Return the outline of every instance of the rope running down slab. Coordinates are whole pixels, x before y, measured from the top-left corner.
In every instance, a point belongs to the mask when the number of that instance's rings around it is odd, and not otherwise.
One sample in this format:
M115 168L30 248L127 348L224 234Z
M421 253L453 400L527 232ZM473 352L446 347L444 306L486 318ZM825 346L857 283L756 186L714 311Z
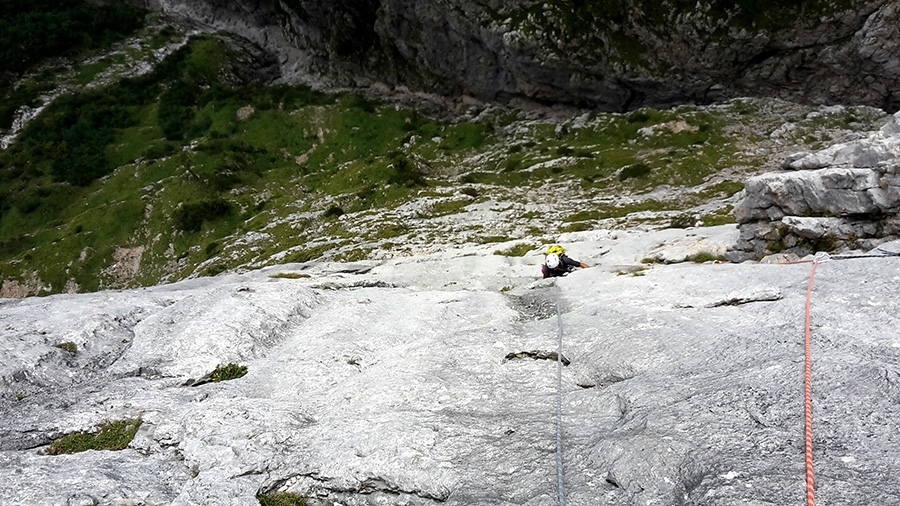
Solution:
M805 312L805 429L807 496L807 506L814 506L815 502L814 497L814 483L813 460L812 437L812 412L811 389L811 340L810 336L811 304L811 296L814 277L819 261L817 258L813 263L808 285Z

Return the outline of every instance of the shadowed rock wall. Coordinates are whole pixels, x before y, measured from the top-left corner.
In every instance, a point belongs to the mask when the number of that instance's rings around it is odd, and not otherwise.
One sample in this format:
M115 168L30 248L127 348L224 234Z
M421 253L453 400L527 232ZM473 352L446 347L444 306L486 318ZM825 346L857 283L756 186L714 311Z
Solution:
M323 2L304 0L190 0L131 0L136 4L194 20L211 28L236 32L278 55L286 80L324 86L370 86L380 83L391 87L453 96L468 95L487 101L526 100L620 110L689 102L703 103L736 96L772 96L805 103L867 104L895 112L900 106L900 64L894 56L900 48L900 2L880 0L861 2L804 2L800 5L761 4L745 5L709 0L665 5L643 0L616 2L580 2L559 0L550 2L443 0L367 0Z

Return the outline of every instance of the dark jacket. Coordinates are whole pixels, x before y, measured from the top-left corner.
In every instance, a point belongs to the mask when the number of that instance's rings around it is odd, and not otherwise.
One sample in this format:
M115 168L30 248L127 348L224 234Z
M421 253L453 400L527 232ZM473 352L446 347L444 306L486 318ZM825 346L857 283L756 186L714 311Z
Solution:
M563 276L568 273L573 271L577 267L581 267L582 263L570 258L564 254L559 255L560 264L554 269L549 268L546 264L542 265L542 273L544 278Z

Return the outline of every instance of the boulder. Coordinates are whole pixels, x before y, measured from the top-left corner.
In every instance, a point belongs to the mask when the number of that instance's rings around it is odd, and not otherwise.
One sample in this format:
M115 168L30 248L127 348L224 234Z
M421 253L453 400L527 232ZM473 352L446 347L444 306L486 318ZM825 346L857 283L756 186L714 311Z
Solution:
M897 113L881 129L858 141L837 144L814 153L799 153L789 156L781 166L784 170L752 177L746 183L734 212L741 231L737 249L758 257L788 248L797 248L796 253L808 253L818 249L869 249L884 241L896 238L898 215L900 211L900 113Z

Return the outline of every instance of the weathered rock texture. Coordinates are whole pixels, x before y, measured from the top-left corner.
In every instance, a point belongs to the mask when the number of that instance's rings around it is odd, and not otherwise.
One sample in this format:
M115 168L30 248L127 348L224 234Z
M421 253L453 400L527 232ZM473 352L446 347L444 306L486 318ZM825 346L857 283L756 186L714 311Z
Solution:
M900 236L900 112L879 131L862 140L838 144L815 153L800 153L785 160L782 172L765 174L751 178L746 182L743 196L734 209L741 233L737 248L758 257L785 249L803 254L814 250L869 249Z
M695 3L660 4L650 0L629 0L617 3L558 0L546 2L445 0L347 0L328 2L304 0L131 0L136 4L192 19L211 28L239 33L279 56L285 79L332 86L372 86L378 84L455 96L468 95L484 100L525 100L570 104L615 110L689 102L707 102L733 96L774 96L794 101L812 103L868 104L894 112L900 105L900 27L899 1L768 3L762 9L753 4L706 0Z
M490 255L491 246L377 263L296 265L137 290L1 301L0 311L0 505L257 505L257 492L287 491L344 505L551 506L557 503L556 450L557 362L506 357L527 350L555 351L560 327L568 366L561 368L562 447L566 503L573 506L780 505L805 503L803 315L810 265L724 264L653 265L637 276L621 275L620 264L637 262L650 249L677 239L736 235L730 225L713 235L704 229L571 235L565 243L571 255L593 266L557 280L536 281L542 257L537 250L523 259ZM885 256L820 264L812 298L814 451L817 500L832 505L895 505L900 492L900 344L896 330L900 324L900 258ZM60 435L139 415L144 423L126 450L49 456L45 447ZM247 375L231 381L186 386L225 362L247 365ZM268 277L280 271L309 276L296 279Z

